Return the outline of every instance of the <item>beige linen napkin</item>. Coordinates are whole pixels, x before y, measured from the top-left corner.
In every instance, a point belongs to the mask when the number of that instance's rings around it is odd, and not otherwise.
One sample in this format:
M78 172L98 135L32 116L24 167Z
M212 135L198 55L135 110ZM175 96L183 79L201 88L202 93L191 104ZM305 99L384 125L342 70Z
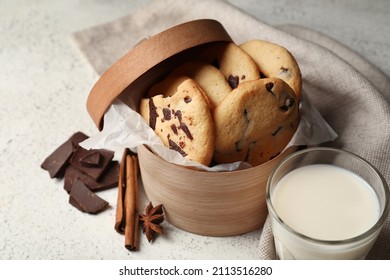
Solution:
M159 0L152 2L136 12L112 22L75 33L74 38L78 45L97 72L101 74L139 41L177 24L191 20L203 18L211 18L220 21L236 43L241 43L251 39L262 39L272 41L288 48L296 58L301 68L304 81L303 86L310 100L318 109L339 136L335 141L326 145L345 149L358 154L368 160L380 170L388 182L390 182L390 107L390 92L390 79L374 66L347 48L328 37L308 29L289 25L273 27L247 14L224 1L216 0L195 1ZM383 230L368 257L370 259L390 259L390 218L388 217ZM259 259L275 259L275 250L269 220L267 220L264 226L259 245Z

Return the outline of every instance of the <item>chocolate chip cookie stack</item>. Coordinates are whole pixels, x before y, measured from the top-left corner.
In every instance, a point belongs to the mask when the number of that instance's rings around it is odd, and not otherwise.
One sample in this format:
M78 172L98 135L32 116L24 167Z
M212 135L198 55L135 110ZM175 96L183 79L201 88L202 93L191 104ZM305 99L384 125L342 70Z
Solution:
M179 66L160 81L151 87L145 97L141 100L140 113L154 130L166 146L179 152L189 159L207 165L244 161L256 166L273 159L282 152L296 131L299 121L299 102L301 94L302 80L298 64L290 52L282 46L262 40L252 40L238 46L231 42L223 42L210 45L197 55L195 59Z

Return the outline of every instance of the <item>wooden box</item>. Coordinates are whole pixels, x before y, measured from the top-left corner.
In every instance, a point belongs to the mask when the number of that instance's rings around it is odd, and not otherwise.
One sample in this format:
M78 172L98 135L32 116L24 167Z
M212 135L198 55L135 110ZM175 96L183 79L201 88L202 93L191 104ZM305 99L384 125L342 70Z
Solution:
M139 146L138 151L141 175L147 198L155 204L163 204L167 221L180 228L193 233L211 236L226 236L242 234L259 228L263 225L267 215L267 210L265 200L265 188L268 177L272 169L286 156L296 149L290 148L273 159L261 165L248 169L230 172L209 172L190 169L167 162L153 153L145 146ZM164 31L142 42L131 50L106 71L93 87L87 101L87 108L96 125L102 129L104 114L115 99L118 98L134 110L138 110L139 102L146 90L177 66L188 60L210 44L221 42L232 42L231 38L219 22L205 19L187 22Z

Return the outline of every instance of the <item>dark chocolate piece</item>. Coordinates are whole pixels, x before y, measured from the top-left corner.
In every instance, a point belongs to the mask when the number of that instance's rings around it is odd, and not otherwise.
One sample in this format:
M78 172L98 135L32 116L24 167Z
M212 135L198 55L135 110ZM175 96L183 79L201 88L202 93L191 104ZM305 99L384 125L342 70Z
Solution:
M95 149L87 150L81 147L79 147L74 153L70 160L70 164L77 169L82 172L88 175L96 180L100 180L99 179L104 172L105 170L108 166L114 155L114 152L108 150L102 149ZM80 159L84 158L88 154L96 152L96 151L100 153L101 157L101 162L99 166L95 167L87 167L82 165L80 161Z
M157 108L154 103L152 98L150 98L149 103L149 126L154 130L155 130L157 118L158 118Z
M82 181L77 179L74 183L71 190L69 199L69 203L81 211L92 214L96 214L106 209L109 203L101 198L97 195L88 189L86 185Z
M177 135L178 134L177 127L173 124L172 123L171 128L175 135L176 134Z
M48 171L51 178L62 178L64 175L65 170L68 164L68 161L72 155L74 151L74 148L72 144L72 141L68 139L66 142L61 145L51 154L47 157L41 165L41 169L42 168Z
M55 150L52 154L47 157L41 165L41 167L49 172L51 178L62 178L64 175L66 167L68 166L69 160L74 152L79 146L79 143L83 141L89 137L81 132L76 132L65 142Z
M190 140L193 140L193 137L189 129L185 123L181 122L179 127L181 128L186 135Z
M272 136L276 136L276 135L282 128L282 126L279 126L272 134Z
M188 104L189 103L192 101L192 98L188 96L187 96L184 98L184 102Z
M290 108L294 106L294 102L295 103L293 98L287 97L286 97L284 101L284 105L283 103L281 107L280 105L280 109L283 111L287 112L289 109Z
M73 134L70 138L70 140L71 140L75 150L79 147L79 143L80 143L89 138L87 135L82 132L77 132Z
M238 88L237 87L239 83L239 77L237 76L229 75L228 80L228 82L232 89Z
M270 82L265 85L267 91L271 93L273 95L275 95L272 90L273 86L274 88L274 83Z
M101 155L99 151L94 150L94 151L91 152L80 158L80 162L82 166L89 167L98 167L100 164L101 159Z
M184 150L182 150L180 146L172 140L170 139L168 139L169 144L169 148L178 152L184 157L187 156L187 155Z
M164 121L165 120L171 120L171 110L168 108L163 108Z
M101 178L98 182L89 176L81 172L72 166L68 166L65 172L64 183L64 188L69 194L74 183L77 179L81 180L91 191L95 192L104 190L116 187L118 183L119 165L117 161L112 161L107 169L101 177Z

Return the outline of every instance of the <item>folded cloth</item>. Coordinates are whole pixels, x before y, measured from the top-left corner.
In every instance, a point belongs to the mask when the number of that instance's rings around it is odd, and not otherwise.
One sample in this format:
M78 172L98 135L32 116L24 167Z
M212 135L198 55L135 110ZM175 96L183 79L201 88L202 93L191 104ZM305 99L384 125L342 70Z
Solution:
M303 87L309 98L339 136L335 141L325 145L341 148L355 153L365 158L378 168L388 182L390 182L390 131L390 92L386 89L390 88L390 79L373 65L349 49L328 37L315 31L297 26L289 25L278 27L271 26L245 13L233 5L220 0L189 1L167 0L159 0L151 2L135 13L112 22L80 31L74 34L74 39L98 74L102 74L111 65L141 40L180 23L196 19L208 18L220 21L237 44L253 39L268 40L284 46L291 51L299 63L303 78ZM390 218L388 217L379 238L368 256L368 259L390 259ZM275 259L276 257L271 228L267 218L260 238L259 251L259 259Z

